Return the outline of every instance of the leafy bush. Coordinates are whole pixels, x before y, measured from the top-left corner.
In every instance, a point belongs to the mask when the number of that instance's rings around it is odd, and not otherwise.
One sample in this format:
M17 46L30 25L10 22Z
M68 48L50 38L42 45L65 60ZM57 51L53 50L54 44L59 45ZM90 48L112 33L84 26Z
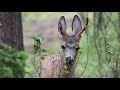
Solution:
M7 45L6 45L2 43L0 43L0 78L23 78L26 72L25 73L26 61L28 57L28 56L25 52L16 50Z

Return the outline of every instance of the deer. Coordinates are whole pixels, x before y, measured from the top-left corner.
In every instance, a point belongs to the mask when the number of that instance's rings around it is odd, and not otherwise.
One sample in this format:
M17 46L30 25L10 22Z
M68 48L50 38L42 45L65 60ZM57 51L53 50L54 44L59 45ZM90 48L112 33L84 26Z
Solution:
M76 78L75 70L76 56L77 55L80 48L79 45L82 33L86 30L86 26L88 25L88 16L86 19L86 23L84 27L85 28L82 28L82 24L80 18L79 19L78 15L75 15L72 22L72 29L73 35L71 35L71 36L67 34L66 29L67 31L67 26L66 21L64 16L61 16L59 21L58 22L58 31L61 43L61 47L62 51L60 55L53 56L49 57L46 57L43 61L42 59L41 63L43 69L41 73L41 78L74 78L74 77Z

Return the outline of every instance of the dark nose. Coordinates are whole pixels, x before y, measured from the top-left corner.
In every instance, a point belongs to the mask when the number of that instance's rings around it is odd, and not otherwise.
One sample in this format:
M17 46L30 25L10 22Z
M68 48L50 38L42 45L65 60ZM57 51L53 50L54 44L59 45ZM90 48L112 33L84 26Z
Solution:
M73 59L72 61L71 57L67 57L66 60L66 64L67 66L73 64Z
M71 57L67 57L66 60L70 61L71 59Z

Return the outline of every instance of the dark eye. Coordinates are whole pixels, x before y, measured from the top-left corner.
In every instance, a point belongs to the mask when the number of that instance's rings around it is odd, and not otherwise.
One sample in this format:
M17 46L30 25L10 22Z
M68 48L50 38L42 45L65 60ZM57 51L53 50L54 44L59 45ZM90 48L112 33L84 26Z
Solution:
M81 48L79 47L74 48L77 50L78 50Z
M65 46L62 45L61 48L64 49L65 49Z

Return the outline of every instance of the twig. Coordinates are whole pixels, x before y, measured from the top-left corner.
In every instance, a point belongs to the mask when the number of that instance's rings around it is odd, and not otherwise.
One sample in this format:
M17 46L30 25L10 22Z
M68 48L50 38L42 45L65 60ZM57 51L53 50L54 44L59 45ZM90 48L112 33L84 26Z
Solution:
M86 33L87 37L87 47L88 45L87 50L87 60L86 65L83 71L79 77L81 77L84 73L87 67L88 63L88 59L89 47L88 37L88 33ZM87 29L86 31L88 31Z

